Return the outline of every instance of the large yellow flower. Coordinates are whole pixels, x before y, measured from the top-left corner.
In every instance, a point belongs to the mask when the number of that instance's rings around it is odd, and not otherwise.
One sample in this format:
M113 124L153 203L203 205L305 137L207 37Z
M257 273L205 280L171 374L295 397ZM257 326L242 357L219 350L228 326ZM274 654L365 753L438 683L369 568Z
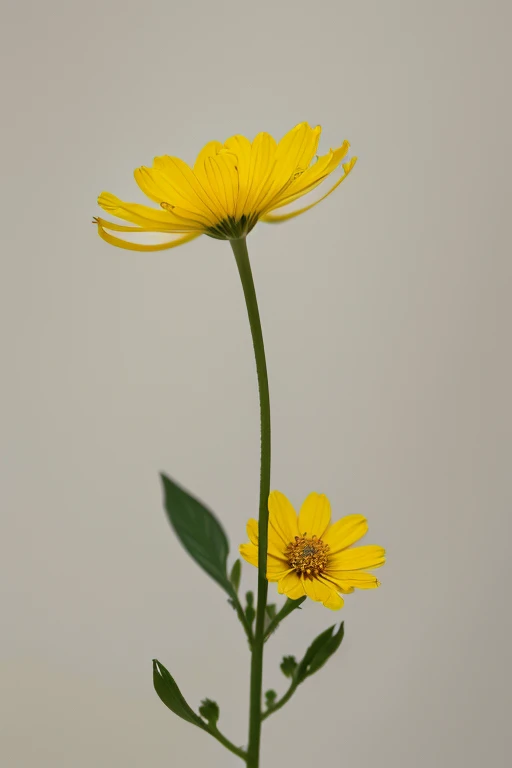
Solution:
M356 163L356 158L348 159L349 143L345 140L342 145L322 156L316 154L321 131L319 126L313 129L306 123L300 123L277 142L267 133L259 133L252 142L240 135L233 136L224 143L211 141L200 152L192 169L179 158L168 156L155 157L152 168L142 167L133 172L138 186L159 208L124 202L111 193L103 192L97 202L107 213L132 224L127 226L95 218L100 236L113 245L133 250L152 251L174 247L204 234L219 239L238 239L250 232L258 220L269 222L281 222L307 211L330 194L346 177ZM142 233L157 233L164 242L152 243L135 242L133 238ZM293 210L293 203L314 189L318 192L316 198ZM334 184L325 191L321 184L336 173ZM112 231L127 234L123 238L112 235Z
M385 563L385 551L381 546L369 545L352 548L353 544L363 537L368 529L367 521L363 516L355 514L346 516L332 524L330 503L326 496L313 493L307 497L297 515L291 503L282 493L275 491L269 495L269 524L268 535L267 580L278 583L278 592L292 599L298 599L305 595L331 609L338 610L345 604L339 593L346 594L353 592L355 588L368 589L380 586L380 582L366 570L379 567ZM247 525L247 532L251 543L240 545L240 553L245 560L254 566L258 566L258 522L252 518Z

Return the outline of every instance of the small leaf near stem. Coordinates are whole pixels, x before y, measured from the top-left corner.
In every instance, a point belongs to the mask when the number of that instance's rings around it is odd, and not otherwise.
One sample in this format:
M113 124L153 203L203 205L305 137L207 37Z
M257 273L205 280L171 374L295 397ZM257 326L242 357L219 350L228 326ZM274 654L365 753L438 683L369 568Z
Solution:
M334 632L335 626L330 627L318 636L309 647L302 661L298 665L294 657L285 657L281 665L281 669L285 675L289 676L293 675L289 689L279 700L275 701L262 715L262 721L266 719L269 715L281 709L290 699L300 684L307 678L319 670L340 646L344 635L344 625L342 621L337 632Z
M219 709L216 703L208 699L203 701L199 710L205 719L196 714L187 703L173 678L168 671L156 658L153 662L153 678L155 690L162 701L170 710L183 719L195 725L201 729L209 733L227 749L246 761L247 753L241 748L237 747L218 730L217 725L219 714Z
M256 613L254 607L254 593L251 591L247 591L246 596L247 606L245 610L245 616L252 633L252 627L255 617Z
M232 578L234 570L236 579L236 562L240 563L238 570L241 573L241 563L237 559L229 578L227 572L227 559L229 551L229 544L227 536L220 522L204 504L168 477L162 473L161 477L164 493L164 507L169 521L183 547L202 569L216 581L229 596L230 604L234 607L246 633L250 645L252 648L253 636L240 603Z
M234 563L231 570L229 578L234 589L238 594L240 584L241 576L241 569L242 567L240 559L236 559Z
M289 615L293 611L301 606L306 599L306 595L296 600L292 600L288 598L282 608L267 626L265 634L265 642L269 639L270 635L276 630L281 621Z
M229 544L225 531L217 518L204 504L168 477L162 473L161 477L164 493L164 506L170 523L182 545L199 566L212 578L231 596L234 590L232 585L227 576L227 559L229 551Z

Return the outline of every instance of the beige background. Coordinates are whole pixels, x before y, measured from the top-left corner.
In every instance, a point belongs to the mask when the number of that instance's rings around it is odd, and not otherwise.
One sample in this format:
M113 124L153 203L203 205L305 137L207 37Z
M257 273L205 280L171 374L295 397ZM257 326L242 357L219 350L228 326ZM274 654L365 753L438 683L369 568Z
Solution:
M323 150L347 137L361 160L346 185L313 212L281 228L259 226L249 239L268 350L274 430L273 484L298 504L311 489L328 493L336 514L363 513L371 519L369 541L386 545L390 556L378 591L353 595L345 602L346 638L342 650L264 729L264 766L505 767L510 749L510 292L510 5L504 2L278 2L218 2L19 0L2 4L2 90L2 509L1 764L7 768L159 768L186 765L226 768L240 763L212 740L164 709L151 688L151 658L156 656L173 672L192 705L208 694L221 702L221 726L238 744L245 741L249 657L237 623L218 588L182 552L164 520L157 472L163 468L208 502L221 517L236 548L257 505L258 461L257 393L248 326L235 264L227 244L203 238L178 250L149 255L118 251L101 242L90 223L101 189L139 200L131 170L165 152L191 160L206 141L267 130L278 137L302 119L324 125ZM291 618L267 647L267 684L285 689L277 666L283 653L301 654L312 637L338 617L312 603ZM244 584L254 587L256 574L245 567Z

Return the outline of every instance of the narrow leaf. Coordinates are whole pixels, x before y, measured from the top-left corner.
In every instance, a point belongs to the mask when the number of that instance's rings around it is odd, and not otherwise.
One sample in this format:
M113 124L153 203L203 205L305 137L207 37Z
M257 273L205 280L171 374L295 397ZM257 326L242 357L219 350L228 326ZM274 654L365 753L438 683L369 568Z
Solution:
M302 682L309 676L318 671L335 652L339 647L342 641L344 634L344 625L342 621L337 632L333 634L335 625L326 630L315 639L308 649L304 657L298 666L296 673L296 679L298 683Z
M318 671L337 650L340 646L344 636L344 625L342 621L338 630L319 650L309 665L308 676L313 674Z
M162 701L170 710L183 719L203 729L206 729L206 725L201 719L188 705L175 681L168 671L156 658L153 662L153 681L155 690Z
M229 545L227 537L220 523L209 509L162 473L162 478L164 493L164 504L170 523L183 546L191 556L229 595L233 596L233 587L227 576L227 558L229 550Z
M237 559L234 563L231 571L229 579L235 591L238 593L241 577L241 560Z

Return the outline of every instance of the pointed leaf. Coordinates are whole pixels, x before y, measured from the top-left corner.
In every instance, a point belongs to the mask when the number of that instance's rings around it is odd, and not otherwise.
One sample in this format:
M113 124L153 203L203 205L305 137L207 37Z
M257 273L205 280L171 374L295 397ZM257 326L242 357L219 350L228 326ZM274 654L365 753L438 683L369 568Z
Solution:
M339 628L326 643L324 643L310 663L308 671L308 676L313 674L318 671L337 650L340 646L344 636L344 625L342 621Z
M229 579L235 590L238 593L241 577L241 569L242 567L240 559L237 559L233 564Z
M233 595L233 587L227 576L227 558L229 550L229 545L227 537L220 523L209 509L166 476L161 474L164 492L164 504L170 523L183 546L200 567L208 573L229 595Z
M303 682L307 677L318 671L335 652L339 647L342 641L344 634L344 625L342 621L337 632L333 634L335 625L326 630L315 639L308 649L304 657L298 666L296 673L296 679L298 683Z
M153 659L153 680L155 690L162 701L170 710L183 719L201 728L206 729L206 725L201 719L188 705L176 683L168 671L158 660Z

